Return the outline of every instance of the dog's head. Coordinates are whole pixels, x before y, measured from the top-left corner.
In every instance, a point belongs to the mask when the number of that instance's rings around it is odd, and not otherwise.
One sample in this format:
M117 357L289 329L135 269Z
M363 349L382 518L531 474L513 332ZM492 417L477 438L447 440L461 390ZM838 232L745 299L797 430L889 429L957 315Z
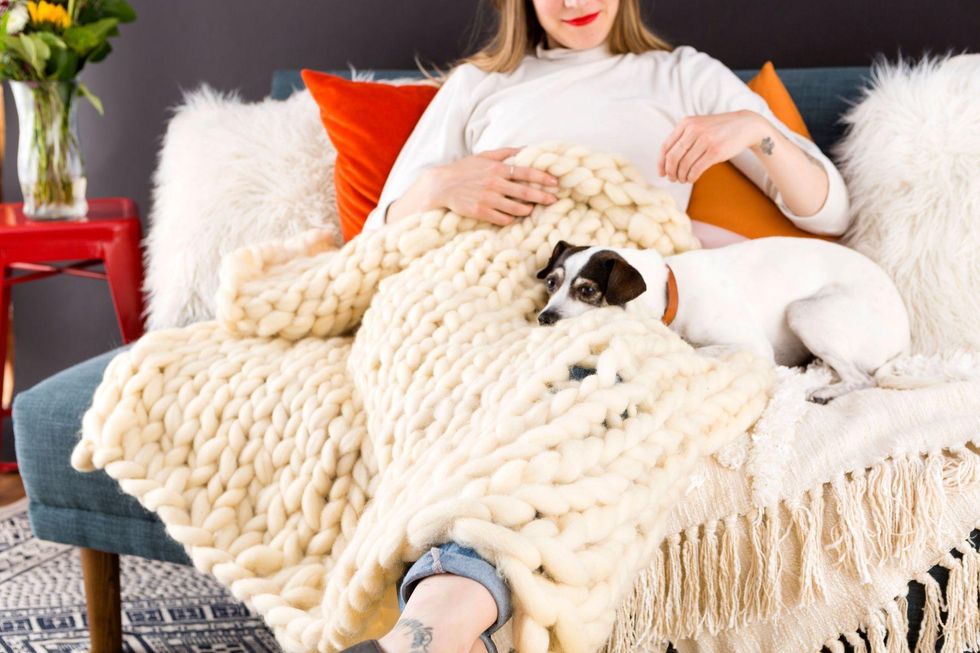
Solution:
M607 248L572 245L562 240L557 243L546 266L537 273L537 278L544 280L550 297L549 302L538 316L539 324L548 325L563 319L579 315L593 308L610 305L622 306L646 291L646 285L641 274L618 253Z

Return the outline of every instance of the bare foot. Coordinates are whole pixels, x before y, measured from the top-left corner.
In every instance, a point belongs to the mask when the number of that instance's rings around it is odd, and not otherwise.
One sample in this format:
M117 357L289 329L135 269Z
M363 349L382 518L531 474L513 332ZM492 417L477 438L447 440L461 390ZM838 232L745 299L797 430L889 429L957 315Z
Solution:
M486 653L486 648L478 636L496 621L497 615L496 603L490 593L481 583L465 577L446 573L426 577L416 585L397 623L385 636L377 641L387 653L480 653Z

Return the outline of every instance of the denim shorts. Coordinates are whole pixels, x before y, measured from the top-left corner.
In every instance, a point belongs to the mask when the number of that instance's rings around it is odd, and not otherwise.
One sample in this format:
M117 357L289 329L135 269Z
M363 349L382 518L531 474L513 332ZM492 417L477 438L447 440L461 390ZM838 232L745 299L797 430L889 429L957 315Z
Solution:
M497 608L497 621L479 636L490 653L497 653L497 649L491 640L490 635L501 627L512 616L510 589L502 577L498 576L495 567L471 548L462 546L454 542L448 542L431 548L410 567L406 571L400 580L398 595L399 609L403 610L416 584L422 579L433 574L450 573L472 579L484 585L494 598Z

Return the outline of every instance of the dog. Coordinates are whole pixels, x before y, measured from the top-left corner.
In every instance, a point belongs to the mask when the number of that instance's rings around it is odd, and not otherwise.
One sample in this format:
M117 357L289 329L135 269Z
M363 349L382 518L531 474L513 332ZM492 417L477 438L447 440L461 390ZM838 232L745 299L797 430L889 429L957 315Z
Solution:
M546 285L549 298L537 321L545 326L601 306L617 306L655 316L702 353L715 356L736 350L748 350L778 365L799 366L817 356L832 369L840 380L809 392L808 400L824 404L850 391L877 386L873 375L910 347L910 325L904 301L891 279L877 264L853 249L818 239L773 237L750 240L716 249L695 250L664 258L655 250L580 246L558 241L546 266L536 274Z

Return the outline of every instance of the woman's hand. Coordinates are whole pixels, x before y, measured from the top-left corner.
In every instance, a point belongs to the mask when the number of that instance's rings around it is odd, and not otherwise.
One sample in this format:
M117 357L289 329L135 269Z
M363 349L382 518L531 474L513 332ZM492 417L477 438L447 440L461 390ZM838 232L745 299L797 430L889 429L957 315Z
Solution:
M510 175L511 165L502 161L520 151L521 147L509 147L479 153L431 168L430 189L435 202L459 214L500 225L510 224L517 217L524 217L531 213L534 203L551 204L559 199L550 192L533 188L528 183L533 182L558 192L558 179L545 171L536 168L513 165L513 176Z
M701 116L688 116L679 121L662 145L658 165L658 173L671 181L687 183L696 181L707 168L717 163L726 161L750 147L758 145L764 150L767 146L765 140L768 134L766 127L768 121L756 112L747 109L731 112Z

